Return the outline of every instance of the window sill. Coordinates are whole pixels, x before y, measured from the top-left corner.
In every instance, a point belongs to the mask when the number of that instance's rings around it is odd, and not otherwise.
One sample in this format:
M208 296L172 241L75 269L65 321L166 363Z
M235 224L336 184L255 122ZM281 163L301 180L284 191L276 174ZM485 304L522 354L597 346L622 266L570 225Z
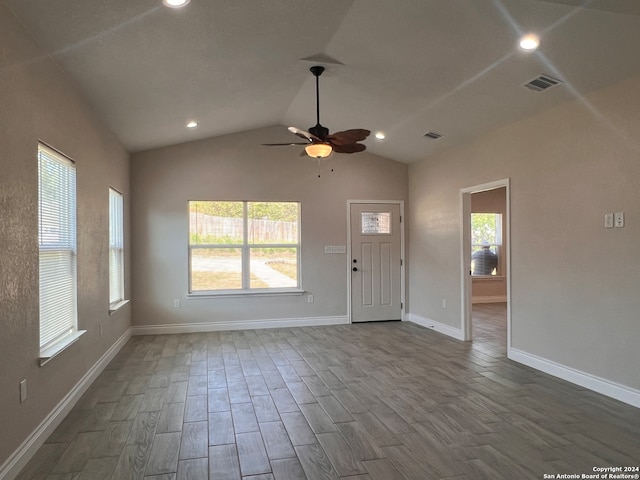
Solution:
M74 343L87 331L85 330L78 330L68 335L55 344L40 352L39 361L39 365L42 367L52 359Z
M505 277L506 276L500 275L472 275L472 281L487 282L504 281Z
M110 305L109 310L109 316L110 316L114 315L117 311L126 305L131 301L129 300L123 300L121 301L120 301Z
M190 293L185 296L189 299L200 299L246 297L261 297L284 296L297 296L304 295L305 290L296 290L260 291L261 290L253 291L240 291L198 292Z

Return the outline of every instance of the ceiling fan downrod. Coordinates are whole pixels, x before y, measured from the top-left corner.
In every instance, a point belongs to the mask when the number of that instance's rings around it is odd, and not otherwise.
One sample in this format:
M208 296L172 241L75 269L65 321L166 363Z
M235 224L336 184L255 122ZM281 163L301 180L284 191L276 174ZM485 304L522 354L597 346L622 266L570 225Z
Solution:
M325 127L320 124L320 118L319 95L319 76L324 72L325 68L322 66L313 66L309 69L315 77L316 83L316 117L317 119L315 127L309 128L309 132L321 139L323 139L329 134L329 130Z

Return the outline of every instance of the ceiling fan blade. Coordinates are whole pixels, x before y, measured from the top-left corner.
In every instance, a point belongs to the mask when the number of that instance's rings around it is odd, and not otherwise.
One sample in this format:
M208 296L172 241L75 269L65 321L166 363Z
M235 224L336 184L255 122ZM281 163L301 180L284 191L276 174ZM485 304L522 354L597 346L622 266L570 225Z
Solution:
M272 143L262 144L260 145L267 146L288 146L305 145L309 145L309 142L291 142L289 143Z
M356 143L356 142L365 140L369 135L371 131L364 129L352 129L330 134L325 139L335 145L343 145Z
M293 127L291 126L287 128L290 132L302 138L306 139L311 143L315 141L322 141L318 137L304 130Z
M363 151L367 148L364 144L356 143L351 143L349 144L344 144L342 145L338 144L334 144L333 147L334 152L339 153L343 153L347 154L359 152Z

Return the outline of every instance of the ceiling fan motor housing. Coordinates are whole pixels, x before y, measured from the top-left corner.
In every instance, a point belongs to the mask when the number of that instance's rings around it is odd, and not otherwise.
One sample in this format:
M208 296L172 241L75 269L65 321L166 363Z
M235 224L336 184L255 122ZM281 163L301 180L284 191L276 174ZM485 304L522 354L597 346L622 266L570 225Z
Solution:
M321 139L324 139L329 133L329 129L319 124L316 124L316 126L309 128L308 131L315 136Z

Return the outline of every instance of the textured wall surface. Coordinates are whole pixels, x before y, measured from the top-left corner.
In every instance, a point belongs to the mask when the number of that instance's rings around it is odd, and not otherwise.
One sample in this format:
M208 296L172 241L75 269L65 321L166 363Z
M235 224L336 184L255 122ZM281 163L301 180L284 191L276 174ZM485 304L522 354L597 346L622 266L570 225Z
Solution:
M130 326L130 312L128 307L109 318L108 269L108 187L112 185L124 193L128 206L128 154L85 104L65 75L30 39L10 12L0 3L0 238L0 399L0 466L20 446L82 377ZM39 337L37 205L38 195L37 152L38 141L42 141L61 151L77 162L78 254L78 328L88 330L79 341L43 367L38 367ZM19 381L27 379L27 401L19 402Z
M273 127L134 154L131 161L133 202L132 214L134 295L133 322L135 326L309 317L342 316L347 315L347 259L345 254L324 254L324 245L347 245L347 200L407 200L407 165L365 153L350 155L333 155L318 166L316 160L300 156L301 147L272 148L261 146L286 132L285 127ZM289 296L193 299L185 299L188 287L188 215L187 204L189 200L301 201L302 287L316 297L314 303L307 303L307 296ZM182 308L173 309L173 299L182 299Z
M409 177L410 203L410 312L457 328L461 328L460 189L510 177L511 219L511 238L512 348L636 389L640 388L640 350L636 346L640 333L640 297L637 293L640 277L638 241L640 237L640 209L638 199L640 183L640 78L633 78L496 131L463 147L454 149L410 167ZM605 212L625 212L625 228L604 229ZM447 310L440 307L440 298L450 299Z

